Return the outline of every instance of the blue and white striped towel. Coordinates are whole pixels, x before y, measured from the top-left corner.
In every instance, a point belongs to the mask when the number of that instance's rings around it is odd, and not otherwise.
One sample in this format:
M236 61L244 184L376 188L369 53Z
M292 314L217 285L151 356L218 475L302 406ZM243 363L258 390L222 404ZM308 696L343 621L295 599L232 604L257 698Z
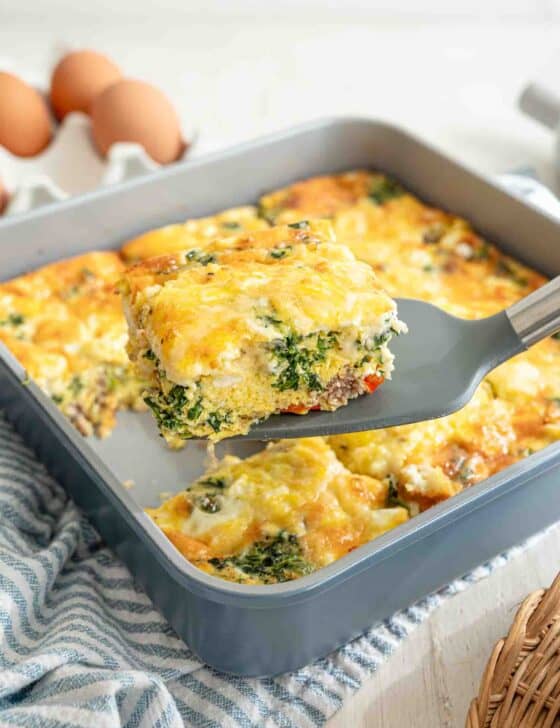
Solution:
M223 675L201 664L173 632L140 589L136 588L126 567L104 546L94 529L5 421L0 420L0 621L3 635L0 641L0 725L115 728L119 726L166 727L188 725L210 727L226 726L296 728L322 725L413 628L445 598L487 574L511 555L504 556L404 611L327 658L293 674L271 679L244 679Z
M0 725L36 728L116 728L122 726L143 728L193 726L209 728L236 726L263 728L303 728L322 725L399 644L444 599L460 591L508 561L519 549L514 549L398 614L328 657L292 674L270 679L245 679L223 675L202 664L184 645L133 582L128 570L102 543L97 533L0 415Z

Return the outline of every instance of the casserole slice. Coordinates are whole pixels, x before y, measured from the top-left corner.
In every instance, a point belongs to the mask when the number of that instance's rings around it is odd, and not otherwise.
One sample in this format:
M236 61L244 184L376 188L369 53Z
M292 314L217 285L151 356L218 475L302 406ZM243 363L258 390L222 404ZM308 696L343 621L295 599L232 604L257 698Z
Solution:
M336 244L332 227L326 220L277 227L251 234L216 240L206 246L144 261L127 270L121 284L130 331L129 355L149 382L145 400L155 414L160 430L169 443L176 446L193 437L214 440L248 432L251 425L275 413L285 411L301 414L315 408L335 410L351 398L375 389L391 373L394 361L387 345L393 335L406 329L398 319L394 301L381 289L370 266L356 260L347 247Z
M300 577L332 562L364 543L408 520L408 508L394 504L389 482L348 472L322 437L277 442L245 460L227 455L216 468L207 473L189 487L147 513L182 554L199 568L221 578L247 584L263 584L287 581Z

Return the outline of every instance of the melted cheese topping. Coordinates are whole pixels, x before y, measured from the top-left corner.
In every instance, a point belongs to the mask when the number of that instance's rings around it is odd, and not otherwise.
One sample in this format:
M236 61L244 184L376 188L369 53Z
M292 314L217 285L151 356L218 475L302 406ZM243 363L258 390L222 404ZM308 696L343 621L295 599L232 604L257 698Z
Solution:
M241 233L258 231L268 228L268 223L258 216L256 207L246 206L231 209L210 217L188 220L185 223L170 225L147 232L125 244L120 252L126 261L133 262L144 260L149 258L190 249L203 247L215 239L230 235L237 236Z
M117 254L112 252L95 252L50 265L0 285L0 340L11 350L33 379L55 400L77 428L84 434L106 435L113 426L115 411L120 407L143 408L140 392L143 386L134 376L126 353L127 329L119 298L115 293L115 284L122 274L124 267Z
M295 405L323 405L316 393L327 390L331 381L342 375L361 381L369 375L390 376L393 361L385 345L390 334L403 330L397 319L395 304L378 285L370 266L357 261L347 247L333 243L330 224L319 222L269 230L250 237L218 241L204 248L149 260L130 269L123 279L131 329L131 355L146 369L150 368L155 388L167 395L174 384L187 389L176 409L187 413L200 404L188 427L184 419L171 428L169 410L161 417L162 402L149 397L165 435L211 435L214 439L246 431L252 422ZM219 408L224 423L217 432L207 418ZM339 405L332 400L324 403L330 410Z
M295 565L304 571L324 566L378 535L407 520L407 510L402 507L387 507L388 485L371 477L351 474L338 460L322 438L293 441L282 441L243 461L229 456L214 470L185 491L148 513L184 555L206 571L245 583L260 583L282 580L286 575L280 563L266 567L254 552L255 543L268 544L283 532L298 537L299 559ZM246 563L230 559L232 555L246 553ZM294 557L293 553L283 551L283 558ZM288 571L289 578L299 575Z

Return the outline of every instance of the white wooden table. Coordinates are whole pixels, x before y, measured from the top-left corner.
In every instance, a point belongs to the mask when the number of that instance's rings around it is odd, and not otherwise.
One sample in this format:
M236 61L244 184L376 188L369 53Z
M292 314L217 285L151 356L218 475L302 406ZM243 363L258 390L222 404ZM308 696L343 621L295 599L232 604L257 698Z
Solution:
M446 601L426 622L419 626L378 671L328 724L328 728L456 728L463 725L471 699L477 694L485 664L496 641L507 633L517 607L529 592L550 584L560 568L560 526L555 526L552 531L543 536L539 542L484 580Z
M233 0L229 3L171 0L157 5L146 0L98 0L94 3L76 3L69 0L0 0L0 62L36 81L46 77L56 47L88 45L110 53L128 73L158 83L172 96L185 120L200 128L200 149L213 149L310 118L335 114L359 114L382 117L401 123L483 172L494 173L530 164L548 184L554 183L552 136L516 111L515 100L524 82L548 56L560 37L560 3L556 0L459 0L455 3L398 1L387 3L354 0L346 5L308 0L276 0L272 15L250 0ZM469 701L475 693L491 646L507 629L517 605L530 590L549 583L560 566L560 528L485 581L448 601L399 649L330 723L329 728L426 728L462 726ZM225 7L237 17L226 17L218 11ZM420 4L430 9L426 16L419 12Z

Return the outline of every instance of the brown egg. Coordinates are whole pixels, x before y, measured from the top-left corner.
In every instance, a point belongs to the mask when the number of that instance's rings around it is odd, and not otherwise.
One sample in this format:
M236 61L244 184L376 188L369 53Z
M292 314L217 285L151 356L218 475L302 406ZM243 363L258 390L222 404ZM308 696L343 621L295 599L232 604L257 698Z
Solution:
M47 146L51 138L51 123L47 106L40 94L26 83L14 75L4 72L0 72L0 144L8 149L12 154L23 157L35 156Z
M0 215L2 214L9 200L9 195L1 180L0 181Z
M106 155L111 145L116 142L135 142L141 144L147 152L157 163L164 164L175 161L180 155L184 146L181 135L179 118L170 102L162 92L148 83L136 80L125 79L117 82L108 88L96 98L92 106L92 132L95 143L102 154Z
M55 68L51 79L50 98L52 107L56 116L60 121L67 114L73 111L90 112L90 108L94 98L110 85L122 77L120 69L109 59L105 56L92 50L82 50L70 53L62 58Z

